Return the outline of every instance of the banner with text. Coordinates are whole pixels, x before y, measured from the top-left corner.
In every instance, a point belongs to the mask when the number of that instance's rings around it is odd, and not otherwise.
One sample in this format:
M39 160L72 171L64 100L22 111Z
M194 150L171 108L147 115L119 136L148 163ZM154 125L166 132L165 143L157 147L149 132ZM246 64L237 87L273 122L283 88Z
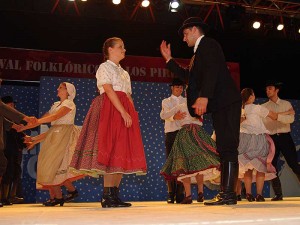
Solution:
M102 55L95 53L64 52L35 50L27 49L5 48L0 48L0 78L11 80L19 80L38 81L41 76L68 77L81 78L94 78L99 65L103 60ZM128 71L133 81L156 82L170 82L174 75L166 68L164 59L160 57L132 56L128 55L125 59L121 61L122 67ZM234 62L228 62L228 67L238 87L240 86L240 73L239 64ZM181 65L189 65L189 59L176 59Z

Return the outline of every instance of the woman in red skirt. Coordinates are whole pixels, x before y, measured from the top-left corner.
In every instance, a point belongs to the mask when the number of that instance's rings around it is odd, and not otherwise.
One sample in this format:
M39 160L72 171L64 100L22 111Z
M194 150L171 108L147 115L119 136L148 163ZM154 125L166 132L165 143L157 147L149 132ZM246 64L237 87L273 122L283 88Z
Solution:
M85 119L72 161L71 166L73 171L86 174L95 177L103 174L104 180L104 186L101 204L103 208L112 207L128 207L132 204L121 201L118 195L119 188L123 174L132 174L145 175L147 170L146 162L140 129L138 114L135 108L131 95L132 91L130 77L128 73L119 64L121 60L125 58L125 50L123 41L119 38L113 37L105 41L103 47L103 53L105 61L99 67L96 74L97 81L97 85L100 95L94 99Z

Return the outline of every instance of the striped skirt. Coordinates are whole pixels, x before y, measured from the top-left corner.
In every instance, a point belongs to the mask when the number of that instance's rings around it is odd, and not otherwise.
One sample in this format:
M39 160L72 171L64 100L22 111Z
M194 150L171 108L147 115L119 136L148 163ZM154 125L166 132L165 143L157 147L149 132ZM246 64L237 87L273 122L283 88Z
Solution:
M255 177L257 172L265 173L265 180L271 180L276 177L276 172L275 168L271 165L272 158L268 157L275 150L271 148L274 146L272 139L270 138L268 134L261 134L257 135L253 134L240 133L240 141L238 150L239 152L238 158L239 162L239 178L242 179L245 173L249 170L253 170L253 182L256 181Z
M41 151L39 152L37 166L37 176L36 183L37 189L47 189L52 186L62 186L65 181L71 181L71 182L84 177L83 175L74 174L70 173L69 168L70 163L73 155L80 131L78 127L74 125L54 125L47 131L47 135L45 139L42 144Z
M197 174L201 174L204 175L204 181L212 181L220 176L219 165L220 167L220 161L219 156L216 150L216 143L204 129L200 125L194 124L189 124L183 126L178 132L174 143L171 151L167 159L160 172L161 175L167 180L171 180L176 179L181 180L188 177L193 178L192 180L193 184L196 180L194 179Z

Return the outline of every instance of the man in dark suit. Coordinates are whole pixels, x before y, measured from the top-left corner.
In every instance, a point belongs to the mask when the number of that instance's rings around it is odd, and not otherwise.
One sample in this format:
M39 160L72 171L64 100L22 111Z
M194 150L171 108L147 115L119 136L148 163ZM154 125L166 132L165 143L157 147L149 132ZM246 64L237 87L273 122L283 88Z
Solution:
M18 124L22 122L33 124L37 122L37 119L34 117L29 117L8 106L5 104L0 100L0 187L1 185L2 177L5 173L7 164L7 160L4 154L4 134L5 130L8 130L12 128L16 128L17 130L17 126L11 122L14 122ZM0 207L4 206L3 205L1 201L0 202ZM2 80L0 78L0 85Z
M0 188L1 190L1 198L2 204L7 205L12 205L12 203L19 203L23 202L24 198L21 198L22 194L22 169L21 165L22 161L22 149L26 148L26 144L22 142L24 142L25 133L21 132L17 132L15 129L11 129L6 131L5 140L5 144L4 153L7 160L7 164L6 171L2 178L2 184ZM10 107L15 109L15 102L12 96L2 96L1 101Z
M238 175L238 151L241 108L241 98L240 93L234 81L229 72L221 46L213 39L204 36L208 29L208 25L203 22L199 17L192 17L185 20L179 31L179 35L183 35L183 40L190 47L194 47L194 54L188 68L184 68L177 63L172 58L170 45L163 40L160 47L161 53L167 63L167 68L177 76L188 81L187 98L188 108L191 116L200 116L206 113L212 113L213 127L216 133L216 137L217 150L220 156L221 164L221 189L219 194L211 201L203 203L206 205L229 205L237 203L236 196L236 187Z

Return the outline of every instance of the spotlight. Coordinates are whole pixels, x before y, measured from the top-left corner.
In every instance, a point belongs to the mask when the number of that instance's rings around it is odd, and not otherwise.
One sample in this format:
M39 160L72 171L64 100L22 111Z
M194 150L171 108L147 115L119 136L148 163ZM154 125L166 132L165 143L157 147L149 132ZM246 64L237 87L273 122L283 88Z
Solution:
M150 1L148 0L143 0L141 4L142 4L142 7L148 7L150 5Z
M121 0L112 0L112 3L116 5L120 4L121 2Z
M283 30L284 26L283 24L278 24L277 29L279 31Z
M174 0L170 2L171 7L175 9L177 9L179 6L179 2L176 0Z
M178 6L179 8L179 4L178 0L174 0L170 1L170 3L169 8L171 12L177 12Z
M262 24L258 21L255 21L252 26L253 26L254 29L259 29L261 25Z

